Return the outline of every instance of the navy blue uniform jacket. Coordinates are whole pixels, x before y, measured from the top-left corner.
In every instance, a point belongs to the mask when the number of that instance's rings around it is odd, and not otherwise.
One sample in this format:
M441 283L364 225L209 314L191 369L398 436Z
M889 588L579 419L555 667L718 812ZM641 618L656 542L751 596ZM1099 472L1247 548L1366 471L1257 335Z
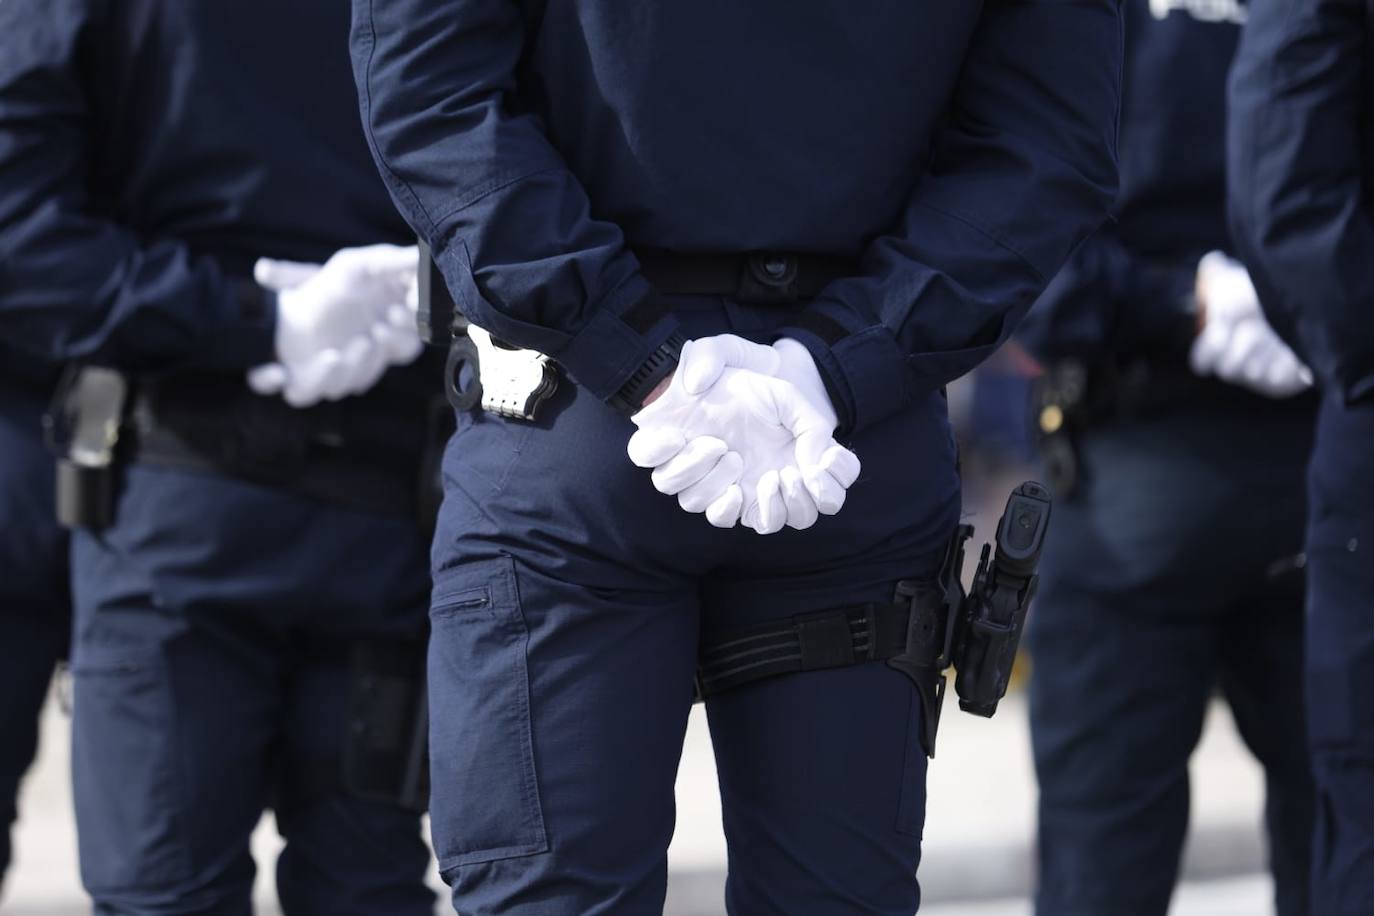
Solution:
M1113 221L1085 242L1053 281L1017 334L1036 356L1047 361L1069 357L1095 361L1113 357L1144 357L1159 363L1182 362L1196 330L1192 300L1198 260L1210 250L1233 251L1226 220L1226 80L1246 13L1242 2L1127 0L1125 70L1120 141L1120 188Z
M795 251L854 256L856 274L834 282L779 332L802 340L815 355L847 429L872 424L972 368L998 345L1078 243L1104 220L1116 188L1115 150L1122 54L1120 0L878 0L860 4L811 0L354 0L353 58L365 125L378 163L402 212L431 246L455 298L469 317L506 340L548 353L598 397L612 396L674 328L632 256L636 246L695 252Z
M1324 389L1350 403L1374 396L1374 0L1252 0L1252 14L1232 76L1229 142L1231 216L1236 240L1253 275L1271 323L1306 361Z
M88 361L135 371L196 369L234 371L273 360L274 300L251 281L253 263L260 255L320 262L341 247L412 239L378 178L359 124L349 65L347 3L327 0L0 0L0 336L52 361Z

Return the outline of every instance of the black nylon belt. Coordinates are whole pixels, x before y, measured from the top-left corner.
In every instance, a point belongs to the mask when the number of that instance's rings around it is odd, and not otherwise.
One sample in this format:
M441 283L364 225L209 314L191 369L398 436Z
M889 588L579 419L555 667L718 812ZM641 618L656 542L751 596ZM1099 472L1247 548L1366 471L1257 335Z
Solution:
M633 249L643 273L658 292L665 294L723 296L743 302L770 303L790 303L814 298L833 281L856 274L858 265L855 258L814 254L777 252L729 253L681 253L658 249Z
M792 673L847 666L860 662L886 660L902 654L906 650L912 602L890 604L868 604L814 613L704 636L699 656L697 683L698 699L704 699L753 681Z
M279 399L254 396L237 380L193 378L138 383L122 453L129 460L236 478L252 483L284 489L306 497L352 509L388 515L418 517L419 484L428 417L423 399L398 394L373 403L330 402L299 411Z

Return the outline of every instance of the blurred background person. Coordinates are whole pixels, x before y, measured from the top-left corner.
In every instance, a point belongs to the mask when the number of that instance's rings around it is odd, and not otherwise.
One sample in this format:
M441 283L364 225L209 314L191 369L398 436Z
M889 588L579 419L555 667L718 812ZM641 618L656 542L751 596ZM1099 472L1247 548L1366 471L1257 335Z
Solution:
M1298 569L1304 504L1302 481L1315 407L1306 370L1266 324L1244 269L1231 258L1225 208L1225 81L1245 13L1238 3L1128 0L1118 221L1085 243L1047 291L1022 329L1021 339L1044 364L1039 417L1050 484L1059 496L1030 627L1032 743L1040 788L1038 913L1044 916L1161 916L1168 910L1190 814L1189 763L1214 689L1225 695L1245 742L1266 769L1266 822L1278 913L1306 913L1313 791L1302 740L1303 581Z
M1237 243L1252 272L1268 317L1313 369L1322 393L1313 457L1308 473L1306 690L1309 736L1317 793L1312 908L1317 915L1374 913L1374 562L1374 316L1374 8L1372 0L1256 0L1231 81L1230 210Z
M38 739L38 718L55 665L65 653L70 629L70 599L67 533L57 524L53 506L54 478L53 460L44 445L41 420L57 382L58 367L0 346L0 818L0 894L11 858L10 828L17 816L16 803L20 781L34 758Z
M428 594L428 533L419 515L431 382L422 365L382 374L388 365L412 361L420 348L406 301L415 282L415 250L375 244L410 239L375 172L360 130L348 59L348 5L322 0L225 4L174 0L5 0L0 5L0 333L45 359L87 367L68 377L56 427L73 461L73 569L74 781L83 883L101 914L246 913L255 869L247 838L268 805L287 843L275 870L286 913L427 915L433 908L415 781L401 782L418 721Z

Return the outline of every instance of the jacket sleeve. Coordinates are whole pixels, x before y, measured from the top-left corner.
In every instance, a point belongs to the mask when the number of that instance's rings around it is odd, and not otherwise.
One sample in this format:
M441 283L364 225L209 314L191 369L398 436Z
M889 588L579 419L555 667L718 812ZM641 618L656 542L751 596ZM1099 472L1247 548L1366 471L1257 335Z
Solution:
M460 309L475 322L511 344L536 349L558 360L581 385L603 399L612 396L676 329L676 322L642 275L617 225L591 217L588 195L548 139L535 116L522 112L514 94L527 26L515 0L354 0L352 48L364 125L374 155L402 214L429 244Z
M177 240L144 237L102 214L87 185L91 148L98 143L84 81L85 49L98 40L91 3L80 0L5 0L0 3L0 333L19 346L52 361L86 361L137 371L151 371L192 363L199 368L239 369L272 360L275 306L271 296L250 282L227 279L210 260L195 257Z
M1162 263L1143 258L1122 242L1111 224L1083 242L1037 301L1017 330L1017 338L1038 360L1047 361L1073 357L1091 361L1116 354L1176 354L1185 352L1196 332L1196 314L1192 303L1196 279L1196 263Z
M923 177L911 195L898 226L868 245L858 275L833 282L784 334L799 339L815 357L841 417L842 429L859 429L897 411L910 400L968 372L1001 344L1075 247L1107 218L1116 190L1116 140L1123 60L1122 16L1118 0L986 0L942 129L935 139Z
M1255 0L1230 83L1229 204L1233 233L1272 324L1307 362L1323 387L1351 403L1374 394L1374 234L1374 217L1362 159L1372 154L1360 131L1372 100L1364 97L1364 73L1374 62L1366 58L1369 38L1364 0Z

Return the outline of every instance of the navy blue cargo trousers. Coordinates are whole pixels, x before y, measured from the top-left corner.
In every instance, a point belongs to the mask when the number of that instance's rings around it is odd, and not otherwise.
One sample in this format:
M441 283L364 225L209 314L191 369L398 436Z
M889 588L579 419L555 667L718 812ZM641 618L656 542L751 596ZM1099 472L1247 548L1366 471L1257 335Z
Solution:
M76 533L72 552L75 613L73 770L82 880L99 916L249 915L255 869L248 840L264 809L271 807L286 845L275 867L282 910L289 916L431 916L434 898L423 882L429 859L418 816L395 805L353 797L337 778L349 731L353 673L338 647L363 642L423 638L428 594L425 538L415 520L353 511L244 481L178 469L132 464L122 475L115 523L104 531Z
M1301 679L1303 644L1303 576L1298 568L1304 516L1303 477L1314 412L1310 402L1266 403L1237 391L1222 404L1202 396L1158 414L1095 426L1081 438L1081 481L1071 497L1057 503L1044 559L1040 591L1030 617L1032 740L1040 790L1038 915L1051 916L1165 916L1176 880L1190 811L1188 760L1200 737L1209 697L1217 690L1228 702L1242 738L1265 769L1268 845L1279 916L1305 914L1314 795L1306 752Z
M1312 892L1313 912L1322 916L1350 916L1374 912L1374 561L1374 405L1344 406L1335 395L1326 397L1319 415L1315 448L1309 473L1307 699L1310 740L1318 793Z
M41 387L8 378L0 380L0 882L10 861L9 830L17 815L16 798L20 781L36 752L38 717L54 667L66 650L71 615L68 579L68 538L54 519L54 464L43 443L41 421L48 393Z
M898 579L932 577L960 513L955 451L942 395L935 391L892 419L859 432L852 443L864 467L841 513L804 530L762 537L744 528L721 531L654 490L648 473L631 465L624 450L634 427L622 416L566 379L536 424L465 414L446 456L445 494L433 556L435 576L430 652L432 831L440 869L462 916L588 916L662 913L666 884L666 852L674 827L674 783L684 736L701 633L853 604L892 601ZM707 703L730 851L725 910L737 914L913 914L918 907L917 867L924 816L926 767L917 694L907 677L879 662L777 677L715 696ZM673 304L690 337L732 332L764 341L790 312L708 297L678 297Z

